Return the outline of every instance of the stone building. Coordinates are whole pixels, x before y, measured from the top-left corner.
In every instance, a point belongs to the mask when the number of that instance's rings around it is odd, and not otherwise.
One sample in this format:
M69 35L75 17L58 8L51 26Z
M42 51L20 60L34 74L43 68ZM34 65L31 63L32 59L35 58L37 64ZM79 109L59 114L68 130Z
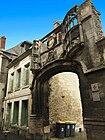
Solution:
M55 29L41 39L33 41L33 45L26 41L22 43L20 48L24 47L25 51L8 65L8 79L6 95L4 102L5 110L4 108L5 129L9 129L11 131L18 131L23 134L28 133L33 134L36 138L45 139L49 139L55 137L55 125L57 121L66 121L70 120L76 123L76 132L73 138L71 139L76 140L78 139L83 140L87 139L90 140L104 140L105 138L105 82L105 38L103 34L99 13L94 6L91 0L87 0L79 6L77 5L71 8L67 13L64 18L63 22L60 25L57 21L54 25ZM30 72L30 83L28 78L26 78L26 74L29 74L29 66L32 72ZM76 76L69 76L70 73L75 74ZM28 48L32 45L32 50ZM26 117L23 121L22 116ZM63 72L70 72L66 73Z
M4 102L3 102L6 95L7 84L8 76L8 69L7 67L10 62L16 58L21 54L26 51L26 48L30 46L31 44L32 46L32 43L25 41L10 49L6 50L5 49L6 38L4 36L0 38L0 129L3 129L4 123L4 111L5 105L4 107Z
M20 130L19 133L26 134L26 131L27 133L30 121L29 115L30 117L31 112L32 98L30 88L32 81L32 74L30 70L31 53L31 49L28 48L27 50L18 57L11 62L8 66L8 75L7 88L6 95L4 101L4 130L8 130L14 132L18 132L18 130ZM21 44L22 45L25 43Z
M59 117L62 120L67 119L65 114L64 117L60 111L58 115L58 112L53 109L52 110L52 106L58 103L56 107L60 110L67 110L63 108L65 104L58 106L61 104L61 100L64 104L67 97L67 93L61 91L66 89L68 88L63 89L64 83L61 81L62 85L58 86L54 79L59 81L60 77L58 79L54 77L57 74L64 72L72 72L78 75L79 81L79 86L80 94L82 105L82 110L83 126L86 130L87 138L89 140L105 140L105 127L104 123L105 119L105 93L104 95L105 89L105 47L105 38L103 34L100 18L100 13L96 9L91 1L92 0L87 0L79 6L77 5L71 8L67 13L64 18L63 22L56 28L51 32L41 39L39 41L35 40L32 49L32 54L31 69L33 73L34 77L32 87L32 93L33 97L32 104L32 113L30 121L31 126L29 131L37 136L37 133L45 139L49 139L47 138L53 135L51 135L53 129L50 123L50 120L57 121ZM49 81L50 79L51 91L49 93ZM76 103L77 99L74 93L74 102ZM81 134L78 128L78 135L82 135ZM75 140L77 135L75 135L73 139ZM71 106L69 103L68 111ZM80 137L77 139L85 139ZM72 117L75 112L70 116ZM55 113L58 116L54 116ZM77 118L74 117L77 122ZM53 86L55 82L55 87ZM59 89L60 86L61 92ZM51 102L48 100L51 99ZM84 129L81 131L84 132ZM56 97L58 94L58 98ZM76 107L73 108L76 109Z

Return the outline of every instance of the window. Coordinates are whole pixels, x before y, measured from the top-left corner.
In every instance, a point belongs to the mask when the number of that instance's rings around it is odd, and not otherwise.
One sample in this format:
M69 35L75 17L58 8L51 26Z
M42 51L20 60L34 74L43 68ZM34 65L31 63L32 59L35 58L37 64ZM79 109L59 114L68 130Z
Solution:
M19 101L15 102L14 101L14 106L13 119L13 124L17 124L18 126L18 122L19 110Z
M9 86L8 91L9 93L13 92L13 88L14 78L14 74L13 72L10 76L9 81Z
M7 119L8 121L7 126L9 129L11 122L11 109L12 103L8 103L7 110L8 114L7 115Z
M22 103L22 107L21 120L21 125L27 127L28 125L28 100L23 100Z
M29 79L30 71L30 67L29 62L26 66L25 64L24 71L24 75L23 73L24 77L24 85L29 85Z
M16 89L19 89L21 84L21 69L19 69L17 70L16 79Z

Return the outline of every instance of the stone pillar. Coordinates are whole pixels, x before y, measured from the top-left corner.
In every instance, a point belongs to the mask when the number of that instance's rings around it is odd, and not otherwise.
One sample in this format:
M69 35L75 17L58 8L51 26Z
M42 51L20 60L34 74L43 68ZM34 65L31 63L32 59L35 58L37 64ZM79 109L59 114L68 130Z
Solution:
M84 43L83 32L81 20L80 13L80 8L78 6L76 10L77 12L77 18L79 26L80 37L80 41L82 45Z
M38 119L35 114L31 114L30 117L30 121L29 132L32 134L37 134L35 133L42 135L43 133L43 120L42 119Z
M14 102L12 102L11 114L11 124L13 119L13 115L14 109L13 111L14 107Z

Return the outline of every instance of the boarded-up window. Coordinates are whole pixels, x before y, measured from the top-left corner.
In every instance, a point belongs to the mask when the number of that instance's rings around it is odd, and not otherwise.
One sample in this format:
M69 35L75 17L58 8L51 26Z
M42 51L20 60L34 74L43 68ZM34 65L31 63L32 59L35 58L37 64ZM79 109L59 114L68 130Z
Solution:
M21 125L25 127L29 126L28 125L28 100L23 100L22 103L22 107L21 120Z
M14 101L14 106L13 119L13 124L17 124L18 126L18 122L19 110L19 101L15 102Z

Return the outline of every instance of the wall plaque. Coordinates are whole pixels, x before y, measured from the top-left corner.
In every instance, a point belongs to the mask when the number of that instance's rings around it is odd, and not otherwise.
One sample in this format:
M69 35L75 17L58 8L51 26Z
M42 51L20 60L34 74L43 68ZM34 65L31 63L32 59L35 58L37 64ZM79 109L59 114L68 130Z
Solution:
M99 87L98 83L93 83L95 84L91 84L91 89L94 93L94 91L99 91Z
M55 38L52 36L50 36L48 40L48 49L52 48L55 42Z
M93 101L100 101L100 93L98 92L94 92L92 93Z

